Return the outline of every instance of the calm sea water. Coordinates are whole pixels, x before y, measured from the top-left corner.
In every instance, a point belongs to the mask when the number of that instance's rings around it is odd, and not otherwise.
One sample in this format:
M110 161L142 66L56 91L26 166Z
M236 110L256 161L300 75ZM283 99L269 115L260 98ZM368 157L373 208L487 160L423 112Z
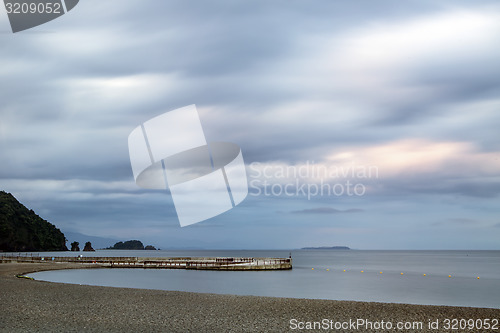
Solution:
M150 256L167 257L188 256L265 257L288 257L291 251L293 259L293 269L288 271L257 271L253 272L223 271L208 271L153 269L91 269L50 271L30 274L34 279L57 282L92 285L227 294L340 300L368 301L421 304L500 308L500 251L377 251L343 250L223 251L114 251L105 250L83 255L98 256ZM48 258L62 253L45 253ZM75 255L69 251L66 255Z

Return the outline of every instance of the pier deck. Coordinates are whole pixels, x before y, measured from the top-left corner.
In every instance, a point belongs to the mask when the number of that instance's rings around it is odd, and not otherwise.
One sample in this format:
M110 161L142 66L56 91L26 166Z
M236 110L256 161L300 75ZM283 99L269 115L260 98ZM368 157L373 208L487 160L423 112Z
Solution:
M41 263L45 262L60 263L80 263L86 268L90 267L115 268L142 268L171 269L219 270L283 270L292 269L292 258L253 258L231 257L172 257L168 258L160 257L156 258L136 257L57 257L31 256L23 256L1 255L0 262L20 262Z

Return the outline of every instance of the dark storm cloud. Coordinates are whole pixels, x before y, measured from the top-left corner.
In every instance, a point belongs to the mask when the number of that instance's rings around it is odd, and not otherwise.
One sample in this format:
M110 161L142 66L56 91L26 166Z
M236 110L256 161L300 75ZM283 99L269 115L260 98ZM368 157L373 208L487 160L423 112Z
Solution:
M436 93L426 97L418 94L403 101L390 104L383 102L386 109L381 115L379 119L375 119L373 125L394 126L423 122L427 119L432 119L438 116L454 116L448 112L443 112L447 105L475 101L487 100L497 98L500 92L500 83L495 77L500 76L500 71L496 60L500 54L500 48L487 55L496 59L476 59L473 65L468 61L455 64L448 68L430 68L421 70L412 82L401 82L401 85L416 86L425 86L434 89ZM457 137L462 133L452 133ZM500 120L495 118L496 126Z

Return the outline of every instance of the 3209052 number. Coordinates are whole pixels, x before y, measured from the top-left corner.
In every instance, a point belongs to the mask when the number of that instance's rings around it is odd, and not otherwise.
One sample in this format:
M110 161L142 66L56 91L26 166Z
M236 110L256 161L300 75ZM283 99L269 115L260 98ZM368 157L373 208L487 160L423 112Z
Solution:
M499 330L499 319L458 319L445 319L443 322L443 329L450 330L483 330L481 329L490 330Z
M8 14L29 14L27 13L34 14L62 14L61 9L61 3L52 3L48 2L46 3L6 3L5 6Z

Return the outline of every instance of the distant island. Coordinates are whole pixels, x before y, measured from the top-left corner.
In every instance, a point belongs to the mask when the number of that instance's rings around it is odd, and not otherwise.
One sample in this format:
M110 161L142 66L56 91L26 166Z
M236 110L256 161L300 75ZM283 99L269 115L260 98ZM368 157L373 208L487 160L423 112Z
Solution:
M138 240L128 240L130 241L121 242L121 241L114 244L114 246L106 248L107 249L120 250L156 250L155 246L150 245L144 246L142 242Z
M346 246L333 246L329 247L327 246L323 246L321 247L304 247L300 249L305 250L341 250L350 250L350 248Z
M31 251L67 251L65 235L56 226L50 223L39 216L32 210L27 208L22 204L11 194L4 191L0 191L0 251L12 252Z
M83 250L84 251L96 251L93 248L91 244L91 242L86 242L85 246Z

